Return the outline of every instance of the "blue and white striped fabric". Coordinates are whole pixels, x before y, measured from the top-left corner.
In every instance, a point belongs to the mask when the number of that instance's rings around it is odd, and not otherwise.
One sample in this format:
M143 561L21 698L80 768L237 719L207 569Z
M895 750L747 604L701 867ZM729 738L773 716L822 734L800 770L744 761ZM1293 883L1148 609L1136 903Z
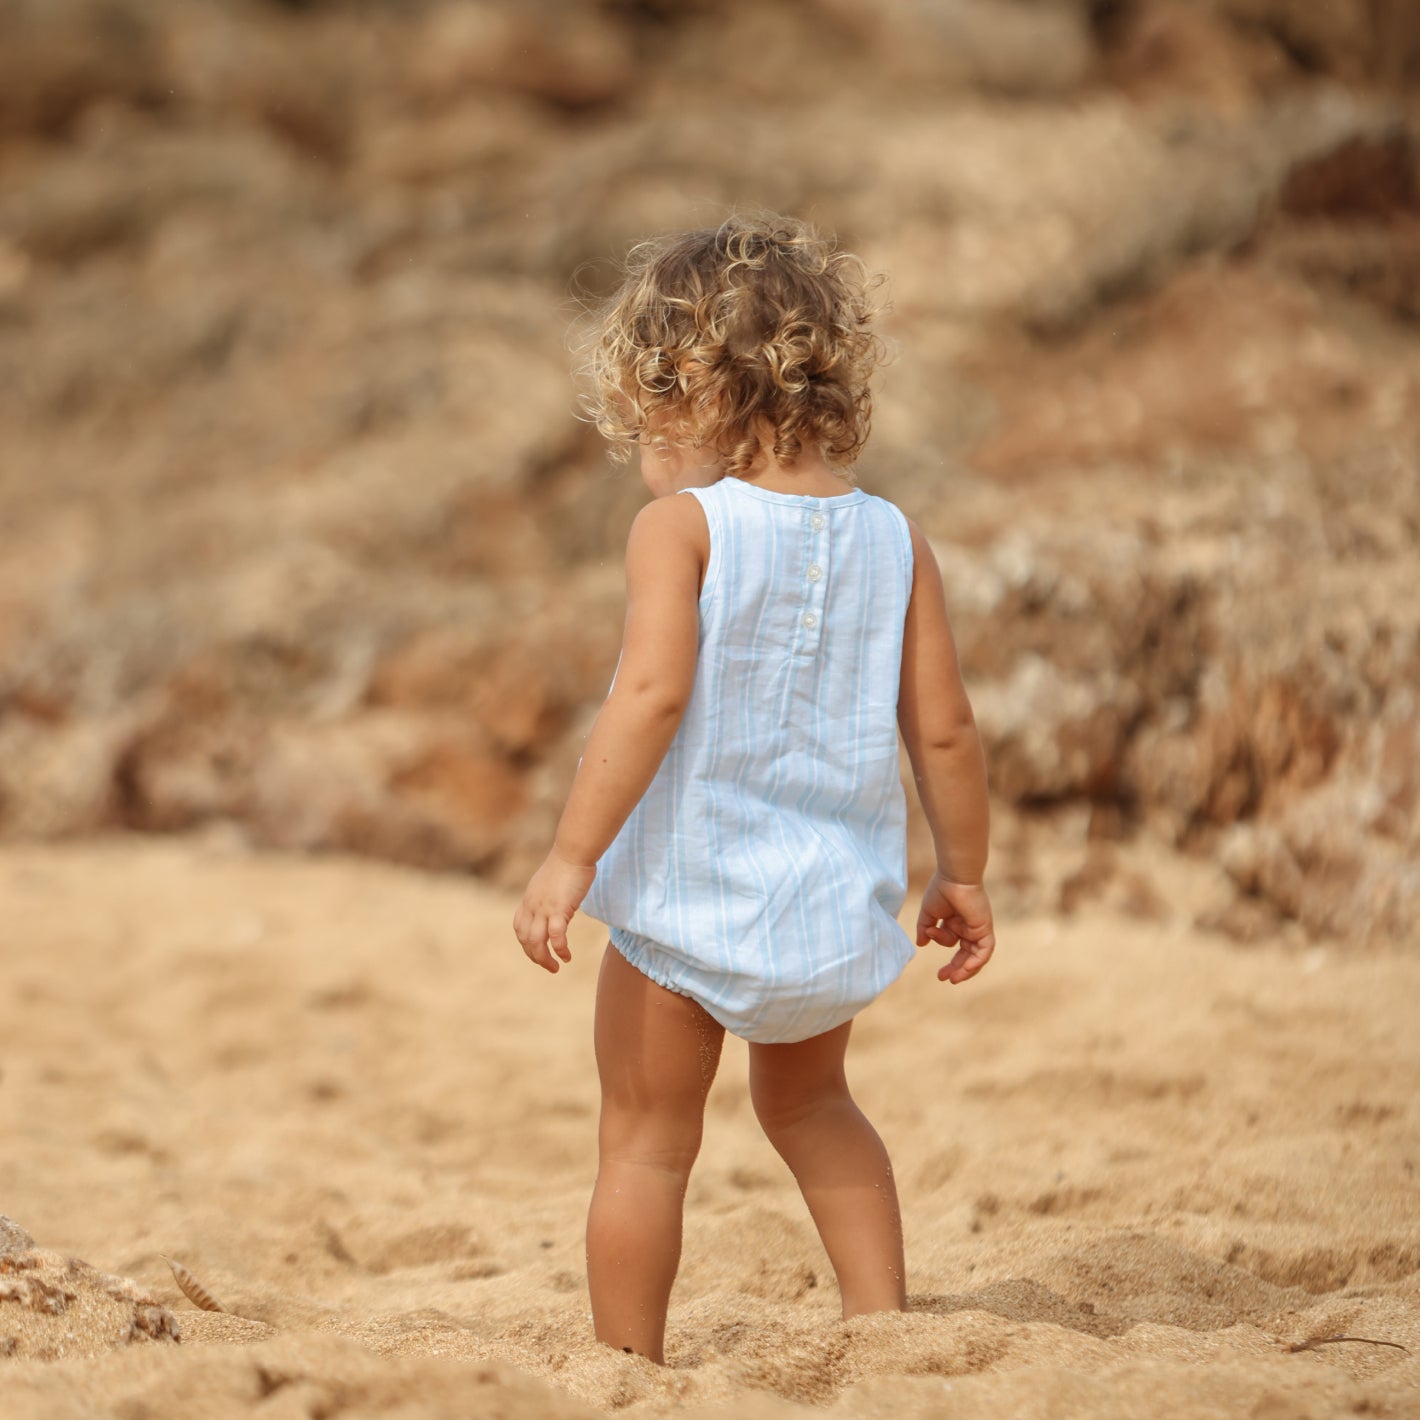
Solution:
M700 501L709 525L710 555L699 602L699 649L693 692L681 725L652 784L603 858L583 910L610 926L612 944L637 968L666 988L692 998L737 1036L764 1043L806 1040L851 1018L901 974L915 949L895 918L905 899L905 801L899 776L896 720L903 627L912 581L912 549L907 521L892 504L858 490L831 499L776 493L731 476L708 488L686 490Z

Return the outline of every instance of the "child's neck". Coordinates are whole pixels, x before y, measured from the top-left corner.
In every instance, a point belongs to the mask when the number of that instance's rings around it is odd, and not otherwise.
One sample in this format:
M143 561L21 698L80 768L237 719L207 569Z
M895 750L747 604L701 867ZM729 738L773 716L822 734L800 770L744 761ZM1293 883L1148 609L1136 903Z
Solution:
M797 457L785 464L775 459L769 446L762 444L759 457L741 479L770 491L818 497L832 497L851 492L854 486L824 460L817 446L805 445Z

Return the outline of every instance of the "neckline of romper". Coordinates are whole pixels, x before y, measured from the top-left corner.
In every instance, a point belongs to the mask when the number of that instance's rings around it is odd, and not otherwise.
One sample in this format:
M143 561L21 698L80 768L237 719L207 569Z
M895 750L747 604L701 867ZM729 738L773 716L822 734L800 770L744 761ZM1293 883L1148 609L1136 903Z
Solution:
M850 505L863 501L868 495L860 488L855 488L844 494L821 496L787 493L761 488L733 475L727 474L719 482L736 484L745 494L770 502L807 508Z

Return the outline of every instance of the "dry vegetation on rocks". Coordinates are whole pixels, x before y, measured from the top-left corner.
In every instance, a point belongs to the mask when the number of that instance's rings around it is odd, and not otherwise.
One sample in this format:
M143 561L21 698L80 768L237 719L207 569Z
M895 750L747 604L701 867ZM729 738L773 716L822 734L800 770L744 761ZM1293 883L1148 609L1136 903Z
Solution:
M1420 20L1406 0L895 0L891 3L311 3L0 0L0 831L13 838L213 828L296 849L340 848L515 881L545 837L617 651L620 542L641 494L572 416L563 337L575 290L597 292L629 239L744 203L815 215L892 276L894 346L863 481L919 517L939 547L1004 814L1002 880L1032 902L1067 906L1092 880L1084 866L1157 838L1225 874L1231 897L1209 911L1241 936L1272 930L1279 916L1349 940L1406 936L1420 907L1420 118Z

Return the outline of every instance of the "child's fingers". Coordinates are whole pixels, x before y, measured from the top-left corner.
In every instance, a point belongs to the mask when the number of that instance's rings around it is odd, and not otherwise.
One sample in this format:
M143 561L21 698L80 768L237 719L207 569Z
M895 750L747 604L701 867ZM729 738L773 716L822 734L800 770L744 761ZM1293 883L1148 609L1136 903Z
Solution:
M928 924L925 928L919 928L917 946L924 946L930 941L949 948L956 946L961 937L960 933L953 930L950 925Z
M994 927L989 922L966 927L961 934L963 943L971 943L977 951L984 951L988 958L994 950L995 944Z
M989 960L995 947L979 944L968 945L964 942L950 962L938 971L938 979L956 984L960 984L976 975Z
M951 930L951 924L925 910L919 914L916 931L916 944L921 947L931 941L944 945L955 945L956 936L949 941L944 939Z
M570 948L566 937L568 922L564 916L555 915L549 919L548 929L548 944L564 962L570 962L571 958Z
M525 952L535 963L552 973L556 973L559 967L548 947L548 919L540 914L532 917L527 936L523 941Z
M929 935L932 940L944 946L953 947L962 942L969 940L967 925L958 918L948 918L938 924L935 929L929 929Z

